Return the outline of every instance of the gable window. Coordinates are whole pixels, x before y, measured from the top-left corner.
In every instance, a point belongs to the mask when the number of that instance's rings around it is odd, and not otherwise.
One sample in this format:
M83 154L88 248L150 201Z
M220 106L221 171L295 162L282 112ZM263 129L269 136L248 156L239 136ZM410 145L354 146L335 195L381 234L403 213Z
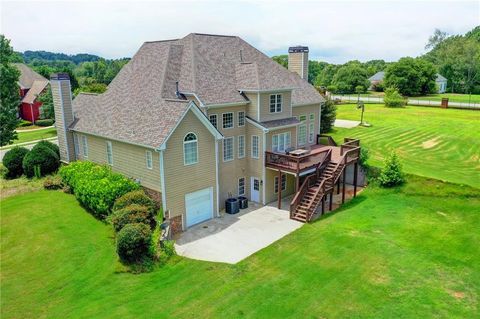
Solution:
M312 123L309 123L309 143L313 143L314 141L315 132L314 125L316 124Z
M273 94L271 95L270 96L270 113L277 113L282 112L282 95L280 94Z
M106 147L107 153L107 163L112 166L113 166L113 156L112 143L111 141L107 141L107 149Z
M283 174L281 176L281 190L284 191L286 190L286 176L287 175ZM274 179L274 193L278 194L278 176L275 176Z
M82 145L83 157L87 158L88 156L88 143L87 136L83 135L82 136Z
M209 119L212 125L216 128L218 128L217 125L217 114L211 114L209 117Z
M146 166L148 169L152 169L153 167L152 152L150 151L146 151Z
M245 195L245 179L246 178L242 177L238 179L238 195L240 196Z
M225 162L230 161L234 159L234 151L233 153L234 148L233 143L234 145L234 137L228 137L223 139L223 161Z
M285 132L283 133L277 134L272 136L272 151L275 152L283 152L289 148L290 148L291 138L291 133L289 132Z
M240 135L239 137L238 135L238 158L244 158L245 156L245 137L244 135Z
M254 158L258 159L259 157L259 137L255 135L252 136L251 151L251 157Z
M185 136L183 144L184 150L184 165L189 165L196 164L198 161L198 143L197 136L193 133L189 133Z
M245 125L245 112L243 111L239 111L238 114L238 127L241 127Z
M225 129L232 128L234 127L233 114L233 113L229 112L231 113L225 113L221 116L223 116L223 128Z
M307 132L307 126L304 124L298 126L298 144L300 145L304 145L306 144Z

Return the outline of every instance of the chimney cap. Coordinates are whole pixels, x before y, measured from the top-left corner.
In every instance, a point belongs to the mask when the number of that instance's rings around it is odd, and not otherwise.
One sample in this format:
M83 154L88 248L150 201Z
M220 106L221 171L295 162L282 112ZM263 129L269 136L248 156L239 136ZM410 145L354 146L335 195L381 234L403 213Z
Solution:
M295 46L293 47L289 47L289 48L288 52L291 53L300 53L304 52L308 53L309 52L309 48L306 46Z
M69 74L67 73L53 73L55 74L51 74L50 79L53 80L70 80Z

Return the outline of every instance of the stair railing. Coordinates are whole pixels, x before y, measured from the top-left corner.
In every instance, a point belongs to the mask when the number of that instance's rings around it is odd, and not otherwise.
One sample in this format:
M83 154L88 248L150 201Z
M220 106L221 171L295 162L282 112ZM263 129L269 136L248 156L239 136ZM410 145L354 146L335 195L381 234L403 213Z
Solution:
M307 213L306 220L308 223L311 219L317 206L316 204L314 207L314 202L321 200L321 199L324 195L325 191L325 179L323 179L320 184L313 197L313 198L308 205L307 209Z
M294 213L299 205L305 194L310 186L310 179L311 181L313 175L309 175L304 181L296 194L291 202L290 207L290 218L292 218Z

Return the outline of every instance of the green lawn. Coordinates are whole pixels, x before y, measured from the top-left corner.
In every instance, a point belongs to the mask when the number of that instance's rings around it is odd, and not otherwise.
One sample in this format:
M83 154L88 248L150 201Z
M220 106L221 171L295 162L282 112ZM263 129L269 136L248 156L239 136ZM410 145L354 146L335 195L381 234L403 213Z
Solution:
M336 128L332 134L337 141L341 141L345 137L353 137L361 139L361 144L370 150L370 163L381 167L384 155L395 149L401 158L406 171L410 173L458 183L462 183L480 188L480 111L417 107L409 106L405 108L387 108L382 105L366 105L365 120L373 126L348 129ZM338 105L337 114L338 119L360 120L361 113L354 104Z
M441 94L433 94L425 96L417 97L412 97L412 99L427 100L431 100L438 101L442 99L443 98L449 98L450 103L451 102L458 102L469 103L467 102L476 103L480 103L480 94L472 94L470 98L468 94L448 93L445 93Z
M18 132L18 139L14 141L14 144L17 144L31 141L44 139L53 137L57 136L56 129L54 128L49 128L45 129L32 131L24 131Z
M1 318L10 318L285 318L289 317L304 318L478 318L480 290L480 223L480 190L411 176L409 182L404 188L386 190L371 186L335 213L307 225L236 265L202 262L176 257L163 267L141 275L126 274L116 260L112 229L86 213L73 196L57 191L38 191L7 198L1 202Z

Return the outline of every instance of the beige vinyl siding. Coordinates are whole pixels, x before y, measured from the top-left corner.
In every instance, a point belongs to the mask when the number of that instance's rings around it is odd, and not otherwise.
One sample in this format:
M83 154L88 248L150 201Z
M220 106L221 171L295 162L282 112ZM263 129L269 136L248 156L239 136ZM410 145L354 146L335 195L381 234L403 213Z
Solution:
M263 180L264 164L263 139L263 131L255 126L247 122L246 127L247 127L245 141L246 139L246 149L247 169L245 174L246 176L246 193L248 198L251 198L250 190L251 186L251 177L256 177L261 181ZM255 135L259 137L259 143L258 147L259 151L259 155L258 159L251 158L252 140L252 136ZM263 202L263 189L264 185L260 184L260 201Z
M260 122L281 119L291 117L291 111L292 113L291 104L291 91L286 91L282 92L260 93ZM270 113L270 94L282 94L282 112L276 113Z
M266 203L269 203L278 201L278 193L274 193L274 178L279 175L277 171L270 169L266 169L266 184L267 186L265 190L266 192ZM295 183L295 177L294 175L282 172L282 174L286 174L287 177L286 190L282 191L282 199L294 193ZM282 209L288 210L288 207L282 207ZM281 190L281 183L280 181L279 186Z
M58 137L58 143L60 151L60 155L61 159L67 162L75 158L75 154L73 136L71 132L64 130L74 121L73 114L69 81L57 81L55 80L51 82L52 90L52 97L55 105L62 106L54 108L55 116L55 126L57 130ZM67 158L67 144L68 146L68 154L71 158Z
M306 119L305 123L307 131L306 136L306 144L300 147L307 147L316 144L316 136L320 131L319 121L320 113L320 104L315 104L313 105L297 106L293 107L292 112L293 116L296 116L298 120L301 115L305 115L307 119ZM314 123L314 139L312 143L309 142L309 127L312 122ZM310 114L315 114L315 119L312 121L310 119ZM296 136L298 137L298 125L297 128L297 132ZM298 142L298 138L296 138L296 142ZM293 136L292 139L293 142Z
M112 170L121 173L126 176L140 181L141 185L150 189L161 192L161 187L159 163L159 155L151 149L94 136L81 133L76 133L79 144L79 153L76 158L83 161L83 151L82 136L87 136L88 156L87 160L100 164L107 164L107 142L110 141L112 145L112 151L113 161ZM148 169L146 163L146 150L152 151L152 169Z
M212 187L213 189L214 213L216 210L216 170L215 147L215 139L211 132L202 124L193 111L189 111L169 138L164 156L165 189L166 205L171 217L183 215L183 221L185 224L185 195L189 193ZM190 132L195 133L198 140L198 163L191 165L184 165L183 142L185 136Z
M246 115L251 118L255 120L258 120L258 94L256 93L246 93L247 98L251 101L250 102L246 107Z
M308 53L300 52L296 52L298 53L289 53L288 64L288 69L297 73L301 77L305 79L306 80L308 80Z

